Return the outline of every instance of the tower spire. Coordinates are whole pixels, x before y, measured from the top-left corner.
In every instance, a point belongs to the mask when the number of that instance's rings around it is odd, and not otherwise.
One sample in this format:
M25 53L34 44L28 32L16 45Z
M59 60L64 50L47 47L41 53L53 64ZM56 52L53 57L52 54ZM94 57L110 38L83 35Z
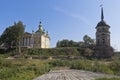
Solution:
M103 9L103 5L100 5L101 9L101 21L105 20L104 19Z

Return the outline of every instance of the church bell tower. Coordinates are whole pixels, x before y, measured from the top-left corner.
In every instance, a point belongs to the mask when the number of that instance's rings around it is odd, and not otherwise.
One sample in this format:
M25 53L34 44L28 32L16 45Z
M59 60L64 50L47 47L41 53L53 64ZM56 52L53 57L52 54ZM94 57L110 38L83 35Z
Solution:
M101 7L101 21L97 24L96 29L96 41L95 54L94 56L96 57L103 58L111 57L113 54L113 49L110 44L110 30L109 32L110 26L107 24L106 23L104 20L103 7Z

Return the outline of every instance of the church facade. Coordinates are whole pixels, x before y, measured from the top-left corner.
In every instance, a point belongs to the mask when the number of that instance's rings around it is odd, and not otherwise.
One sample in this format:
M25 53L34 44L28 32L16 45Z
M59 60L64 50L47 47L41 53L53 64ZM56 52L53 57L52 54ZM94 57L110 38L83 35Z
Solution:
M21 44L22 47L33 48L50 48L50 37L47 31L46 33L42 26L42 25L41 21L38 27L38 30L36 32L32 31L32 33L25 32L22 39L22 46Z
M111 47L110 40L110 30L109 32L110 26L107 24L106 23L104 20L103 7L101 7L101 21L97 24L96 29L96 41L95 54L94 56L97 57L104 58L111 57L113 54L113 48Z

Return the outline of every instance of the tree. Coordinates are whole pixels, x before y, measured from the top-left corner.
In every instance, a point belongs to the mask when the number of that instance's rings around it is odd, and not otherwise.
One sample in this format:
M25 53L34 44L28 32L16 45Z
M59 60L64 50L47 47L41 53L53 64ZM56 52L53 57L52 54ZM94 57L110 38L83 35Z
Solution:
M21 53L21 45L20 47L21 43L21 42L24 32L25 25L22 25L24 24L20 21L16 24L14 24L14 27L16 31L15 30L16 36L15 35L16 43L16 47L17 45L19 49L19 53Z
M84 47L90 47L94 45L95 43L94 39L93 39L87 35L86 34L83 38L84 43Z
M89 48L93 49L95 44L95 43L94 39L93 39L87 35L86 34L83 38L83 41L76 42L72 40L69 40L65 39L61 41L58 41L56 46L59 47L78 47L85 48Z
M5 30L1 36L0 39L1 44L4 44L6 46L4 47L10 48L11 46L15 46L17 50L18 47L19 49L19 53L21 53L21 51L20 47L21 41L24 31L25 26L23 24L20 20L18 23L14 23L14 25L10 26L7 28Z
M14 42L15 44L15 37L16 33L14 33L14 27L12 26L8 26L10 27L6 28L2 35L1 34L0 41L2 45L3 43L5 47L8 48L12 46L15 46Z
M68 47L69 40L61 40L63 41L58 41L57 43L57 47Z
M70 40L64 39L66 40L58 41L56 46L59 47L78 47L78 43L72 40Z
M84 43L85 42L82 41L78 42L78 47L82 47L83 49L84 45Z
M56 45L56 47L60 47L60 41L58 41Z
M78 47L78 42L76 42L72 40L71 39L68 43L68 47Z

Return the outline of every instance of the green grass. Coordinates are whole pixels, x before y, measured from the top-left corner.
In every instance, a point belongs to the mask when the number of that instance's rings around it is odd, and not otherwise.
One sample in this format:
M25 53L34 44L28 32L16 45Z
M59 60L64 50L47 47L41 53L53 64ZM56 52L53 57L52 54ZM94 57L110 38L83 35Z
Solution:
M120 78L98 78L95 80L120 80Z
M0 61L0 80L31 80L36 77L41 75L49 71L50 69L49 65L45 62L47 61L35 60L30 60L20 59L16 60L18 59L14 60L10 60L2 59Z
M46 73L52 69L54 70L55 69L59 69L61 66L63 70L64 66L65 67L72 69L84 70L96 72L100 72L110 74L116 75L120 76L120 56L116 56L111 59L103 59L99 60L95 59L90 60L85 58L77 59L78 60L64 59L66 60L62 59L45 60L35 59L31 60L24 57L25 54L18 59L12 59L14 60L8 59L4 59L12 54L0 54L0 80L31 80L45 73ZM95 80L120 80L120 79L116 79L114 78L110 79L104 78L100 78ZM42 57L40 56L42 54L44 54L38 51L40 50L37 51L39 52L35 52L36 54L34 55ZM56 54L55 54L56 50L57 49L55 49L53 54L59 56L57 55L59 52L59 50ZM60 51L63 50L63 52L67 51L63 49L60 50ZM34 51L34 49L32 54L32 51L30 51L33 56ZM46 52L45 55L46 55L49 53L45 51ZM63 56L65 56L63 55L64 53L62 53L60 54ZM28 54L26 55L30 57L32 55L28 55ZM70 55L67 53L66 53L65 55ZM73 56L73 53L71 53L71 56ZM39 55L36 55L37 54L39 54L40 53L41 54ZM74 53L74 48L73 51ZM76 49L75 50L76 52ZM51 53L52 55L52 52ZM48 56L49 58L49 55Z
M108 61L93 60L84 59L74 60L62 60L58 59L48 60L43 60L35 59L33 60L21 58L22 59L17 59L9 60L4 58L0 58L0 80L31 80L51 70L52 68L53 70L56 69L54 68L59 69L59 67L65 68L63 67L68 67L72 69L84 70L96 72L108 73L109 74L120 75L119 72L120 74L120 66L119 68L120 62L117 60L112 61L109 63L105 63ZM107 79L104 78L100 79L95 79L98 80L120 80L118 79Z

